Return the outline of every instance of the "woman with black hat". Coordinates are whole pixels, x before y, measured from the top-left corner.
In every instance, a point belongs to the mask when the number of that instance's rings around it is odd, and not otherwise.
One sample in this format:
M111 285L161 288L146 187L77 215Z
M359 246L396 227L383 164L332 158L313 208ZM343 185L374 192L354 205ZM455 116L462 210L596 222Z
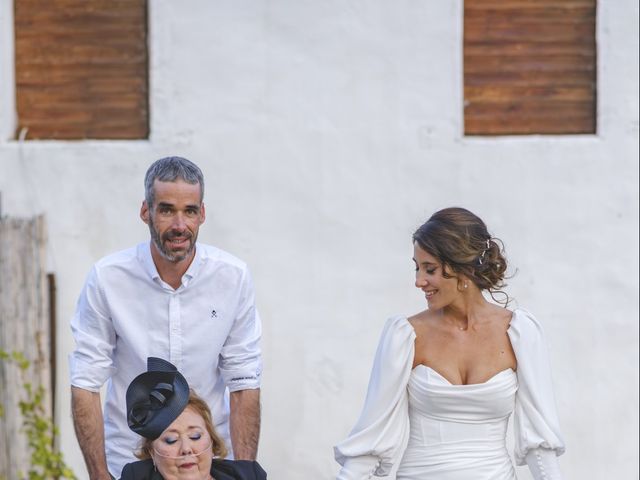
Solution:
M170 362L150 356L147 362L148 371L135 378L130 385L126 394L127 413L129 428L145 438L136 456L142 460L125 465L120 480L266 480L266 473L256 461L224 460L227 452L224 442L215 431L209 407L188 385L186 380Z

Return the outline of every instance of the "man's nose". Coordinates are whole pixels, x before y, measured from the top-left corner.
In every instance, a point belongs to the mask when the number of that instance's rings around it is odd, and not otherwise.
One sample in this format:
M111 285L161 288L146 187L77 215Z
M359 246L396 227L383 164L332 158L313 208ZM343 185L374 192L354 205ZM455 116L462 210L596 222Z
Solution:
M183 231L186 229L186 225L185 218L182 214L182 213L178 212L173 218L172 227L174 230Z

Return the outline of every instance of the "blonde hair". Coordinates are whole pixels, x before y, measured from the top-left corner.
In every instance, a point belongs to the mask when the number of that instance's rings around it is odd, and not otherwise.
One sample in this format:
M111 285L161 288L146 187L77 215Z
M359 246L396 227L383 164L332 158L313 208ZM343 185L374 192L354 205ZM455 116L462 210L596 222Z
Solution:
M211 412L206 402L190 388L189 399L185 409L190 407L193 411L201 416L205 423L205 427L212 440L211 450L213 455L218 458L225 458L228 452L224 441L216 431L213 422ZM151 452L153 451L152 440L144 438L139 448L135 454L138 459L143 460L151 458Z

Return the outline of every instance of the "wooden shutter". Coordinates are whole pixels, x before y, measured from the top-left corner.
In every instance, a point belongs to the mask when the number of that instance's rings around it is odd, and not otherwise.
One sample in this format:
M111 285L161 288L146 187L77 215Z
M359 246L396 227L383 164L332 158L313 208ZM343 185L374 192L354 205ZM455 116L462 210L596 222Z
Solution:
M464 130L467 135L550 134L591 134L596 132L596 45L595 40L596 0L464 0Z
M14 0L15 28L16 99L18 118L17 134L24 128L28 129L26 139L139 139L148 137L148 94L147 9L146 0Z

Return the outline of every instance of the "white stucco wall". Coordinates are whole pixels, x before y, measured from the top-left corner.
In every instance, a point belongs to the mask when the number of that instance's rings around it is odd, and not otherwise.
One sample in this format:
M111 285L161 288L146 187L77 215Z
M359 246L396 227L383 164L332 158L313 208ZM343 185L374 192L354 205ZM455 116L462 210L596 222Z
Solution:
M550 343L559 412L568 447L560 462L567 479L638 479L638 3L634 0L600 1L598 19L598 134L593 136L466 138L462 137L462 1L263 1L151 0L150 5L151 138L147 141L19 142L9 140L15 125L10 46L11 1L0 0L0 186L3 214L19 216L46 213L49 229L49 262L58 282L58 359L57 412L64 455L82 479L86 474L70 420L67 357L73 346L68 321L87 272L97 258L147 238L147 228L138 218L144 171L154 159L175 153L198 162L206 176L208 217L199 237L244 258L252 268L264 327L263 427L259 459L274 480L329 479L337 470L331 447L348 433L362 404L374 351L385 318L395 313L413 313L425 307L422 296L413 288L410 235L434 210L451 205L465 206L483 217L493 234L503 239L516 274L508 292L544 322Z

